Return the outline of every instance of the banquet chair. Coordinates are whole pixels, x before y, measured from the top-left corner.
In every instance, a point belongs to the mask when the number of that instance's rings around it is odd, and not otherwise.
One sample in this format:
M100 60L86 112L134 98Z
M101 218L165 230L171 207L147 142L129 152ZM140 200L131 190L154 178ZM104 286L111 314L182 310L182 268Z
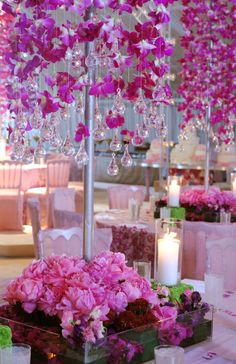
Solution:
M129 199L133 198L133 199L142 204L145 198L146 188L143 186L120 185L116 186L113 186L108 188L108 192L109 206L110 209L128 209L128 205Z
M0 164L0 230L22 230L23 226L23 192L21 192L22 176L22 164L18 162L12 161L2 161Z
M41 220L43 225L52 226L52 221L50 211L50 206L49 195L58 187L67 187L68 185L70 169L70 164L69 160L65 159L58 160L51 160L47 161L47 172L46 185L45 187L33 188L28 189L25 195L27 200L32 197L37 197L40 202L40 207L42 212L41 216Z
M50 194L51 215L54 228L65 228L76 227L80 226L83 220L83 214L75 212L75 189L69 188L56 188L54 192Z
M38 199L34 198L30 198L28 202L31 218L33 237L35 249L35 254L38 259L49 255L53 253L56 254L82 255L83 239L83 230L81 227L66 229L49 229L41 230L40 217L40 205ZM93 250L93 256L104 250L109 250L111 245L112 239L112 230L109 228L105 228L103 229L95 229L94 234L94 238L92 250Z
M219 239L215 239L211 238L206 240L207 269L208 273L217 274L222 274L224 277L224 288L227 290L231 290L236 291L236 247L235 238L226 236L226 237Z

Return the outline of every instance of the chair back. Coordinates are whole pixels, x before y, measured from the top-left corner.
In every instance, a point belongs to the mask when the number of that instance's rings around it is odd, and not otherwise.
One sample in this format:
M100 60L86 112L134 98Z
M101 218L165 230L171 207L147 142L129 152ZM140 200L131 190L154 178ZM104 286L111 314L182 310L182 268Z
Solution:
M62 187L66 187L68 186L70 170L70 161L65 159L63 160L49 160L47 163L47 175L46 186L48 191L51 188Z
M53 210L64 210L72 212L75 212L75 189L71 188L65 188L61 187L63 188L56 188L53 193L50 194L52 205Z
M69 229L47 229L39 232L39 235L40 257L46 257L53 254L60 255L65 254L69 256L83 256L83 251L82 228L71 228Z
M209 273L218 274L224 274L224 285L225 289L230 290L236 290L236 249L235 238L226 236L226 237L219 239L215 239L211 238L206 240L207 260L207 268Z
M22 165L20 162L10 161L1 161L0 164L0 188L3 189L18 189L20 192L22 180Z
M40 207L39 200L35 198L31 198L27 200L30 216L32 228L33 239L34 243L35 253L37 259L41 258L40 254L40 250L39 243L38 235L41 230L40 215Z
M56 228L65 228L67 229L73 227L80 227L83 221L83 215L84 214L71 211L54 209L52 214L53 222L53 227Z
M118 185L116 186L110 187L108 188L109 208L112 209L128 209L128 203L129 199L133 198L134 199L141 204L144 201L145 197L146 190L144 186L136 186L122 185Z
M38 235L39 241L40 253L39 257L46 257L50 255L55 254L59 255L64 254L71 256L83 256L83 229L79 227L75 227L67 229L53 229L41 230ZM93 249L92 254L94 256L104 250L109 250L112 242L112 228L105 228L103 229L95 229L94 234Z

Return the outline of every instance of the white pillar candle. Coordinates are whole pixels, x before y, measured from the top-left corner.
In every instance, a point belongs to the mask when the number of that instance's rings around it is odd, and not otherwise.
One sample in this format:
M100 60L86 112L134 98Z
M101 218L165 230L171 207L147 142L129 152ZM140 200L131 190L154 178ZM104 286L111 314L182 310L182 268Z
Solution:
M171 233L169 234L165 234L163 238L158 239L158 254L157 273L157 277L158 283L169 286L176 285L178 281L178 264L179 254L180 240L176 239L175 234Z
M172 207L178 207L179 205L180 189L180 185L177 184L177 180L172 180L171 184L169 185L168 194L168 205Z
M235 178L232 183L232 190L234 191L232 191L235 196L236 194L236 178Z

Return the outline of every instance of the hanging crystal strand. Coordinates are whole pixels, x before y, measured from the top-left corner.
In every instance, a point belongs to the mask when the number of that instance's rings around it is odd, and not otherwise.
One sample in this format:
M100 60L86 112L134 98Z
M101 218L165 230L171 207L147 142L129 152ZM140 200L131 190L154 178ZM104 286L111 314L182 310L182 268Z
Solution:
M141 146L143 143L143 139L139 134L139 130L137 127L134 133L134 136L132 137L131 142L133 146Z
M60 123L60 121L58 117L57 118L57 113L52 113L50 120L50 122L51 126L55 127L59 125Z
M83 54L81 48L80 50L80 46L78 42L76 42L73 48L71 55L71 64L72 68L76 70L80 70L81 69L82 61ZM69 53L68 56L69 58Z
M165 101L167 97L166 98L166 93L163 86L160 84L158 84L155 89L154 89L152 94L153 100L157 103L161 103Z
M37 102L35 107L33 114L30 121L31 127L34 129L39 129L41 127L42 121L42 116L40 108Z
M126 143L124 153L121 159L121 165L126 168L131 167L133 162L132 158L129 153L128 149L129 145L127 144Z
M34 155L29 143L29 140L25 140L25 146L24 153L22 157L22 162L25 164L29 164L33 163L34 157Z
M70 114L68 105L65 105L64 108L62 108L60 112L60 116L62 121L66 121L67 123L67 118L68 120Z
M117 94L114 100L114 103L112 108L112 112L114 113L118 113L122 115L124 114L125 110L125 105L121 94L121 90L119 88L117 91Z
M75 159L78 165L81 166L87 165L87 164L89 160L88 154L87 153L85 149L85 141L83 138L82 141L81 141L79 149L75 157Z
M24 145L24 141L22 137L21 137L15 142L14 142L12 151L11 156L10 156L12 160L17 160L15 161L21 160L24 154L25 147Z
M46 151L43 146L43 142L42 139L39 139L38 144L34 151L34 156L36 160L39 159L44 158L46 155Z
M116 161L116 157L115 153L112 153L112 158L107 169L107 174L111 176L114 176L118 175L119 171L119 168Z
M93 69L95 69L98 64L99 64L99 60L97 55L94 49L95 48L91 49L88 55L85 59L85 64L88 68Z
M50 145L54 148L58 150L62 145L62 140L60 135L59 132L56 127L53 127L52 129L53 137L50 141Z
M138 114L144 114L146 112L147 108L147 106L144 100L143 95L141 90L139 93L139 95L137 99L134 104L134 112Z
M105 128L102 121L102 116L99 110L99 108L98 104L96 104L95 109L95 117L94 115L95 126L93 134L94 141L97 142L102 141L105 139L106 135Z
M122 142L120 140L118 136L118 129L116 129L114 135L110 144L110 148L112 152L113 151L116 152L121 150L122 146Z
M146 121L145 117L141 122L139 126L138 131L139 136L141 136L143 138L147 138L149 135L149 131Z
M51 125L49 121L48 121L46 117L43 121L43 123L40 131L41 137L43 141L50 141L50 140L53 136Z
M10 143L13 143L11 144L17 143L21 138L22 140L22 135L21 131L17 128L14 128L11 134L10 135Z
M102 68L107 67L109 65L110 61L109 55L107 51L107 48L105 44L101 45L101 48L100 53L98 58L99 66Z
M148 124L149 127L152 128L156 128L156 125L158 121L157 107L152 103L151 103L149 111L147 120Z
M70 136L70 132L68 131L67 130L67 134L65 139L63 143L61 148L61 152L66 156L69 157L74 156L75 152L75 149L71 140Z
M77 113L81 115L82 117L84 114L84 103L83 94L81 93L78 99L78 101L76 109Z
M27 121L23 112L21 111L20 111L17 116L15 122L15 127L20 130L23 131L24 131L27 125Z

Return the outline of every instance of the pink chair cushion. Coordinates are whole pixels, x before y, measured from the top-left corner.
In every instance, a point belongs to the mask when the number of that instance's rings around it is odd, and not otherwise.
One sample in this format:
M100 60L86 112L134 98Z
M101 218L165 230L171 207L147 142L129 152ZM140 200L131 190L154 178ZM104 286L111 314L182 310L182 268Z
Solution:
M19 195L14 191L15 192L8 195L0 196L0 230L10 230L21 231L23 227L23 195Z

